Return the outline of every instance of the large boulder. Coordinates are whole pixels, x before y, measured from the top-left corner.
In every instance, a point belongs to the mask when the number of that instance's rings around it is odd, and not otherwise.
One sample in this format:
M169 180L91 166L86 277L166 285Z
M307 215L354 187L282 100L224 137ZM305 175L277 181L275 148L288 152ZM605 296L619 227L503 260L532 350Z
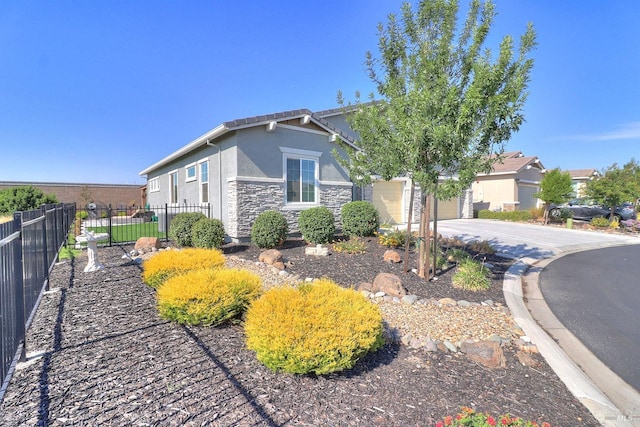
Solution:
M499 342L493 341L481 341L479 342L466 342L462 344L461 349L467 356L470 359L487 367L492 368L500 367L502 368L506 367L506 360L502 349Z
M270 249L260 253L258 258L259 262L262 262L269 265L275 265L283 262L283 256L281 252L275 249Z
M390 273L379 273L374 280L372 288L373 293L382 292L388 295L400 298L408 294L407 293L406 289L403 287L401 279L397 276Z
M160 240L156 237L140 237L135 244L134 249L140 251L149 251L154 249L158 249L162 248L162 244Z
M402 261L400 256L398 252L393 250L386 250L383 256L383 260L386 262L391 263L399 263Z

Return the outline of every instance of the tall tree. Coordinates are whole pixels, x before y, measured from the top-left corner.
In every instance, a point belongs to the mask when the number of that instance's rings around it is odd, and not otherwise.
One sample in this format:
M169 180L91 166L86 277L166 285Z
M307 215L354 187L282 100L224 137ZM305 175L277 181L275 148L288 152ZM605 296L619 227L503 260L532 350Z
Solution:
M503 153L506 142L524 121L523 110L533 60L528 57L535 45L535 34L531 23L521 37L518 52L515 56L512 36L502 38L497 58L484 46L496 13L492 2L473 0L461 29L456 31L459 7L456 0L422 0L415 10L409 2L403 4L400 18L390 13L386 27L379 23L379 58L366 52L366 68L377 89L377 95L371 94L364 103L357 92L354 104L345 104L339 92L337 101L350 113L348 117L351 125L358 135L359 152L345 148L349 159L341 159L353 178L363 184L369 182L373 173L387 180L395 176L408 176L419 186L424 194L433 194L437 184L437 198L445 200L461 195L479 172L489 172L497 157L490 155ZM422 197L421 236L422 248L429 249L429 197ZM419 275L429 277L428 253L420 255L418 261Z
M568 172L563 172L557 168L546 173L540 182L541 191L535 194L534 197L538 198L545 202L545 210L544 215L545 225L548 221L548 214L551 204L561 204L567 202L573 194L573 188L571 176Z
M588 182L585 191L587 197L591 198L598 203L610 207L613 215L616 206L622 203L627 202L635 203L640 195L640 164L633 158L621 168L615 163L602 171L601 176L597 179Z

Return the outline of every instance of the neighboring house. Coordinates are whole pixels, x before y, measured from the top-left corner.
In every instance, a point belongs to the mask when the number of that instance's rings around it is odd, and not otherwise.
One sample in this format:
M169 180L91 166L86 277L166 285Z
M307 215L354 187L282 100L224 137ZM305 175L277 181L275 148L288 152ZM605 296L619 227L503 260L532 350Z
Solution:
M519 151L504 153L500 156L501 160L496 162L491 173L487 174L478 174L472 186L474 211L478 211L483 209L508 211L517 210L525 210L539 206L542 202L533 195L540 191L540 183L545 172L544 166L536 156L525 156Z
M225 122L140 172L147 180L147 199L151 206L167 204L176 207L198 204L210 204L210 215L223 221L228 236L235 241L249 239L252 225L257 215L266 210L277 210L286 216L291 232L296 232L299 212L310 207L325 206L333 211L337 227L340 228L340 208L353 199L353 185L346 171L332 155L333 148L346 155L336 142L340 138L344 143L353 145L353 136L331 123L341 120L328 109L329 119L305 109L301 109Z
M570 170L566 171L571 175L574 197L579 198L584 197L585 193L584 193L586 186L587 182L596 178L600 175L595 169L579 169L575 170Z

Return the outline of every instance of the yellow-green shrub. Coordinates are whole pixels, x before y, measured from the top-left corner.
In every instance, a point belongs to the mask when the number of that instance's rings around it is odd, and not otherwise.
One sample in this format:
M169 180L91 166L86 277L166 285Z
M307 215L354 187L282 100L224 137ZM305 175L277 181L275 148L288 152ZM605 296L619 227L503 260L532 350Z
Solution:
M150 286L157 289L168 279L176 275L199 269L207 269L216 268L224 265L225 259L221 251L213 249L193 248L187 248L179 250L172 250L162 251L143 262L143 281Z
M325 374L353 367L358 360L367 353L378 349L383 343L383 329L382 316L378 307L356 291L342 288L327 278L318 281L302 285L298 288L290 287L282 287L272 288L251 304L246 315L245 330L248 348L256 352L257 359L271 370L301 374L310 373Z
M158 290L157 295L158 309L161 317L183 324L214 326L236 317L245 311L251 301L258 297L262 286L260 277L246 270L228 269L216 269L196 270L170 278Z

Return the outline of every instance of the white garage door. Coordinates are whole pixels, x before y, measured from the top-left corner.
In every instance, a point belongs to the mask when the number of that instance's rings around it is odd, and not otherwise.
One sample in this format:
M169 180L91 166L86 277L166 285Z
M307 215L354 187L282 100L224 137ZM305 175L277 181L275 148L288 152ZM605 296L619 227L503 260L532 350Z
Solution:
M404 222L402 205L404 182L392 181L377 181L373 183L373 205L379 212L381 223L400 224Z
M438 220L453 219L458 219L460 216L458 210L459 202L459 198L454 199L445 201L438 201ZM431 218L433 218L434 212L434 205L432 200L431 209Z

